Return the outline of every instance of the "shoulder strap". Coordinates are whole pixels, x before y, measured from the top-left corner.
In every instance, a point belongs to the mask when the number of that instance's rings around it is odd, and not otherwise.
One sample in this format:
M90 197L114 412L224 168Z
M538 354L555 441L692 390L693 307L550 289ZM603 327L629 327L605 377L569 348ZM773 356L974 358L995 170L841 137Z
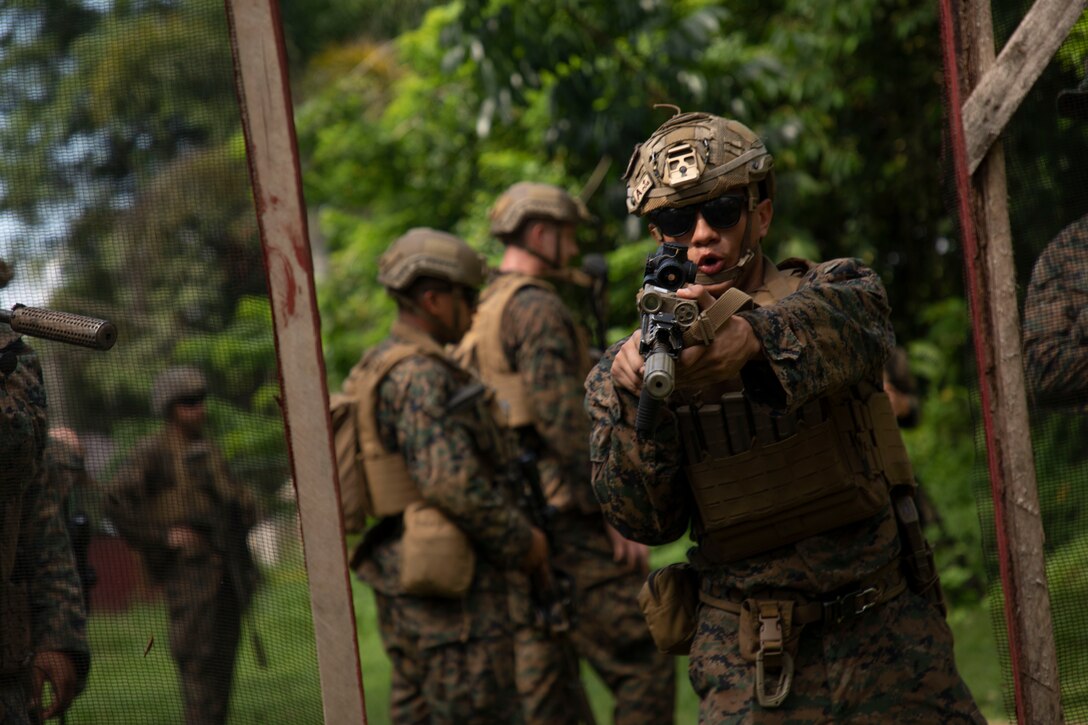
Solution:
M387 452L379 437L376 420L377 390L380 384L396 365L409 357L419 354L427 354L419 346L408 343L397 343L376 354L368 354L353 368L344 386L345 393L354 397L358 401L356 422L360 435L361 454L365 457L372 457Z
M501 425L512 428L532 423L532 415L527 393L517 372L512 370L502 343L502 321L505 311L516 294L527 286L554 291L554 287L548 283L532 276L517 274L506 274L500 276L485 290L475 316L472 327L457 348L456 357L460 363L476 372L487 385L494 390L499 403L500 414L496 416Z

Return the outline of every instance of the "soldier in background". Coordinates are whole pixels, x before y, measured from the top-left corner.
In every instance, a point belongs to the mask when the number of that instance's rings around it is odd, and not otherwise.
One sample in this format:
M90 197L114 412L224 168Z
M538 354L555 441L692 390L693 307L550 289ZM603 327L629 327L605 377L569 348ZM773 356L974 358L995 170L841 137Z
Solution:
M670 723L673 717L675 682L673 661L656 650L638 606L637 595L647 568L648 547L623 537L603 518L590 486L589 420L583 407L585 376L591 366L586 337L548 279L565 278L569 264L578 253L576 229L588 216L580 202L557 186L522 181L501 194L491 210L491 231L506 247L497 273L481 296L480 309L458 352L458 357L496 391L505 414L499 417L511 444L536 460L542 493L550 510L553 568L574 578L574 628L570 635L577 650L599 674L615 698L615 723ZM517 639L518 687L529 723L573 723L580 719L567 680L573 676L561 644L535 626L526 602L512 606L520 625Z
M250 558L245 536L258 518L254 498L246 488L233 479L217 446L205 434L207 385L203 373L192 367L171 367L160 374L153 383L151 404L154 414L166 420L163 429L140 442L111 485L105 511L123 538L140 553L152 580L164 586L170 621L170 647L180 673L186 723L190 725L224 723L227 717L242 618L255 586L257 572Z
M0 523L0 724L26 725L62 715L85 684L90 662L79 582L71 550L55 494L45 483L43 460L47 423L46 398L40 365L34 352L5 324L0 324ZM10 268L0 259L0 288L10 279ZM45 708L44 683L52 687L52 702Z
M97 574L87 558L91 535L91 523L88 510L89 499L93 486L86 469L84 447L77 433L69 427L55 426L50 429L45 454L46 466L51 487L55 489L60 509L59 513L67 528L83 593L84 607L89 614L91 591L97 580Z
M512 630L507 602L507 572L517 569L536 570L547 556L546 538L514 504L509 457L495 429L484 387L443 353L443 345L457 343L471 323L478 287L485 276L484 260L459 238L433 229L414 228L395 241L380 259L378 280L397 303L397 317L387 340L367 352L345 382L344 393L357 397L367 516L378 518L351 559L357 574L374 589L383 645L392 662L391 716L394 723L517 723L522 721L516 697Z

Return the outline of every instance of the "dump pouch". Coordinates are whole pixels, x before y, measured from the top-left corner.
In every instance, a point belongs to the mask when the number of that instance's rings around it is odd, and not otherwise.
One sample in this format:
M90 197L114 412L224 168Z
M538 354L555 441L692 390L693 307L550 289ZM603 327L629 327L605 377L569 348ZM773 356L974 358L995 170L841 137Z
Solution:
M893 491L892 496L894 511L899 530L903 568L909 588L937 607L944 617L948 613L935 562L934 553L923 532L912 489L904 487Z
M659 651L673 655L688 655L696 633L699 598L699 578L693 567L685 563L677 563L651 572L644 583L637 598L652 638Z
M403 514L404 531L401 538L400 565L400 585L406 595L418 596L460 598L468 591L474 576L476 554L466 534L438 508L420 500L407 505Z

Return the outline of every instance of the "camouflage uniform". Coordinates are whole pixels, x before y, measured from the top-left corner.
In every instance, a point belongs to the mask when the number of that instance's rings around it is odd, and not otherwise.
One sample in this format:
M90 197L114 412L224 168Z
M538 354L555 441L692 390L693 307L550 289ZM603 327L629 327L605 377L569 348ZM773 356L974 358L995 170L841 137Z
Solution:
M734 377L671 393L655 425L636 432L639 398L614 381L629 383L630 346L618 371L612 370L620 345L610 349L586 381L594 491L608 520L628 537L651 545L672 542L690 531L695 544L688 557L697 580L696 591L677 598L694 609L688 674L700 701L700 723L903 722L984 723L954 664L951 634L938 608L911 590L901 570L900 532L891 502L903 513L905 535L921 534L909 520L911 473L890 407L881 393L883 365L894 342L886 293L877 275L858 260L841 259L815 264L794 260L778 269L761 255L760 241L770 228L774 194L773 160L760 139L742 123L708 114L688 113L670 119L636 150L627 168L628 211L648 216L655 237L691 255L693 269L672 276L678 285L691 278L728 302L742 290L758 303L754 308L712 308L702 317L713 331L749 336L740 353L715 345L723 365L746 361ZM937 582L918 556L905 568L931 595ZM834 498L851 480L857 483L849 498ZM759 342L759 356L752 356L748 342Z
M69 442L50 435L45 450L44 458L48 485L54 490L57 507L57 515L65 522L71 543L83 594L84 608L90 613L90 592L97 580L96 572L88 560L88 548L91 534L90 523L86 508L92 486L86 468L83 453Z
M1075 405L1082 411L1088 411L1088 215L1067 226L1049 243L1035 263L1024 306L1023 336L1028 382L1040 402L1056 404Z
M170 649L179 669L186 722L192 724L224 723L227 718L242 616L254 583L251 562L235 558L236 572L230 572L230 549L256 521L256 503L248 490L232 478L219 449L206 438L190 439L168 428L141 441L113 480L104 511L127 542L141 554L151 580L163 586L168 609ZM174 526L188 526L199 535L200 545L185 552L169 547L166 533Z
M0 460L5 461L0 476L0 496L3 500L0 536L0 563L4 566L0 604L0 723L18 725L32 722L27 709L31 695L31 657L37 653L52 651L67 653L75 667L78 693L85 683L90 661L80 586L64 522L58 517L59 505L54 492L45 483L41 457L46 435L46 401L41 370L35 354L5 325L0 325L0 354L7 364L16 363L11 372L0 374ZM30 612L19 605L20 591L25 593ZM28 640L20 636L20 620L25 623Z
M917 595L907 592L863 616L840 623L810 626L804 630L787 707L764 710L752 699L754 668L738 655L738 616L704 604L699 609L697 634L691 650L690 677L701 701L700 723L859 722L984 722L954 667L951 633L938 611ZM748 363L741 375L747 397L778 411L794 410L806 402L863 380L880 385L883 359L893 342L885 292L876 275L857 260L835 260L817 266L805 276L799 291L775 305L741 313L763 343L766 363ZM652 439L639 440L633 427L639 399L612 384L611 366L618 345L609 350L587 381L587 406L593 421L591 449L595 491L610 522L631 538L658 545L684 536L695 515L674 417L666 410ZM870 519L727 565L711 563L701 556L698 535L688 557L700 575L702 592L715 600L743 598L770 591L786 591L815 600L865 578L899 558L899 544L894 517L888 509Z
M413 355L397 363L379 385L375 417L385 450L402 452L410 477L425 501L440 508L470 539L478 555L471 587L462 599L409 596L400 588L401 516L388 516L370 530L355 558L358 574L375 590L382 640L393 666L391 717L395 723L521 723L515 688L512 631L507 603L506 571L517 567L530 549L529 521L509 501L503 451L498 449L492 423L478 406L447 407L452 397L473 380L450 362L441 361L442 348L422 331L398 321L386 341L372 350L362 363L395 345L409 343L429 353Z
M557 294L545 288L531 286L520 289L502 313L501 342L512 369L518 372L530 396L539 448L539 467L543 491L557 512L553 521L552 562L556 569L573 577L575 586L575 627L571 636L576 649L592 665L615 697L614 722L618 724L672 722L675 692L673 661L656 650L636 601L643 574L627 571L613 559L613 551L589 482L589 423L582 405L584 390L582 383L589 361L572 317ZM519 690L530 723L575 723L570 698L564 692L561 646L533 627L523 598L515 601L515 614L520 624L517 646Z

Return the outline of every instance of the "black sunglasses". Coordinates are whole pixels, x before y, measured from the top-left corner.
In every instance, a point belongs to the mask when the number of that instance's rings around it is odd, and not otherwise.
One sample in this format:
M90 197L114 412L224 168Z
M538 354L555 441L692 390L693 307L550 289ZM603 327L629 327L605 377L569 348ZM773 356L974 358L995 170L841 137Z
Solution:
M177 398L174 402L175 404L185 406L194 406L204 402L207 394L201 393Z
M679 238L689 233L695 226L696 214L700 213L711 227L722 230L731 228L737 224L747 204L747 197L742 195L727 195L699 204L676 208L663 208L650 213L648 218L665 236Z

